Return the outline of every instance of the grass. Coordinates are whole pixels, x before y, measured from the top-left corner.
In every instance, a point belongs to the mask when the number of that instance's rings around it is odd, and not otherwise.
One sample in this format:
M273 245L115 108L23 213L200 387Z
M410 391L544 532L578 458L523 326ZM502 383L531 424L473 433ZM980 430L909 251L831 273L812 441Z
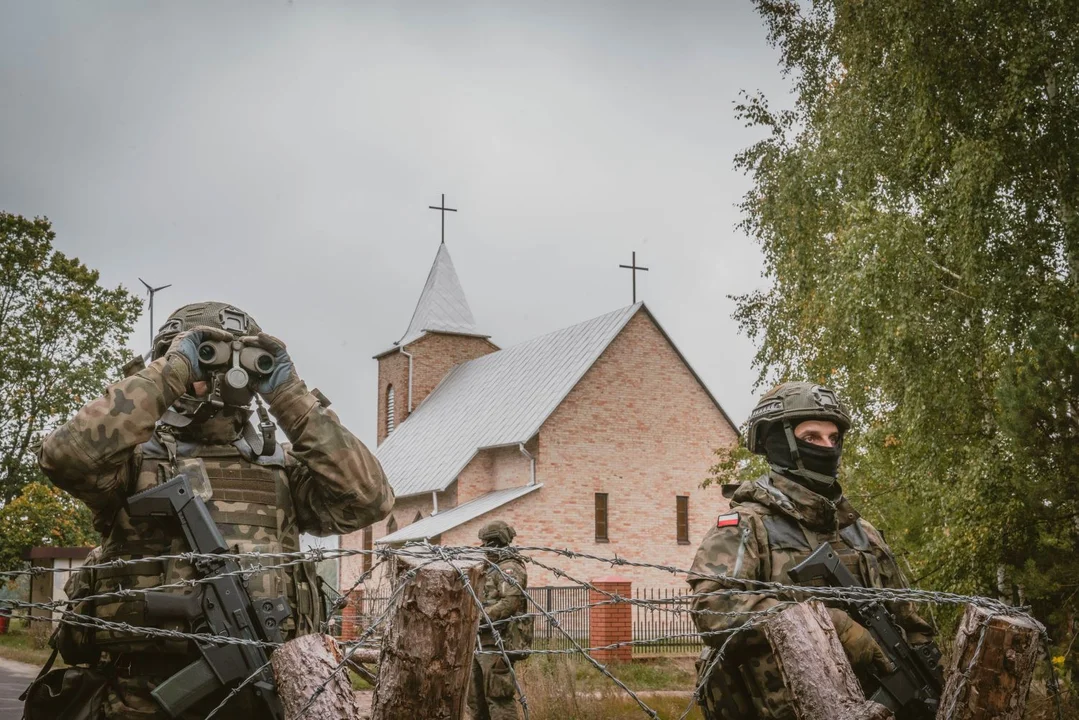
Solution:
M51 654L51 648L47 646L48 634L52 628L48 623L36 623L31 630L26 627L27 621L13 617L9 624L8 633L0 635L0 657L37 666L43 666ZM63 666L62 659L58 657L56 663L56 667Z
M515 670L527 699L532 720L609 720L647 717L635 701L586 660L559 655L538 655L515 665ZM642 693L642 700L663 718L679 718L690 703L690 696L696 677L691 658L657 658L625 664L611 664L607 669L633 690ZM353 688L357 690L373 689L367 682L350 672ZM686 717L690 720L702 720L700 711L695 705ZM673 690L679 694L665 694ZM665 691L662 695L651 693Z
M636 702L591 664L580 658L572 659L562 655L533 656L515 667L529 704L531 717L535 720L606 720L616 718L647 717ZM651 660L609 665L607 670L633 690L642 693L642 700L663 718L679 718L691 701L689 694L694 686L695 673L692 659L674 658L659 658ZM694 706L687 717L696 720L702 718L699 709ZM676 695L649 694L657 691L680 692Z
M640 660L629 663L608 665L607 670L633 690L638 691L679 690L692 690L696 674L692 658L655 658L646 660ZM571 662L574 668L576 685L582 690L591 691L602 690L613 685L612 681L604 674L584 659L576 659ZM527 661L536 669L531 672L540 672L549 671L549 667L559 656L536 656ZM562 660L566 660L565 656L561 656Z
M349 675L353 689L356 690L373 690L374 686L370 684L367 680L363 678L351 670L348 670Z

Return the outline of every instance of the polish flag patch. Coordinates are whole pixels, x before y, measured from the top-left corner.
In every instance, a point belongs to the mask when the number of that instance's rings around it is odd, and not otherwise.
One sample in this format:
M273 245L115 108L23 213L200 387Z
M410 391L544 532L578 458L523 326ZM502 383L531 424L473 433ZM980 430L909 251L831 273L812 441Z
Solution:
M717 520L716 527L720 528L736 526L739 524L739 515L736 513L729 513L731 514L720 515Z

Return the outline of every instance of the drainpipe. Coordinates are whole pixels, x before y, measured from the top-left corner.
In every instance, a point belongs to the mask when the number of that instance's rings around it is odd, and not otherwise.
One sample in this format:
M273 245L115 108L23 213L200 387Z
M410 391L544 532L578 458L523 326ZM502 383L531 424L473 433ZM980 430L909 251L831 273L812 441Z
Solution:
M438 508L437 491L432 491L432 496L433 508L432 515L435 515L439 512Z
M519 443L518 447L521 454L530 460L531 466L530 485L535 485L536 481L536 461L534 456L527 451L523 443Z
M399 351L408 358L409 365L408 368L408 411L410 415L413 408L413 395L412 391L413 379L413 355L405 350L403 346L402 346Z

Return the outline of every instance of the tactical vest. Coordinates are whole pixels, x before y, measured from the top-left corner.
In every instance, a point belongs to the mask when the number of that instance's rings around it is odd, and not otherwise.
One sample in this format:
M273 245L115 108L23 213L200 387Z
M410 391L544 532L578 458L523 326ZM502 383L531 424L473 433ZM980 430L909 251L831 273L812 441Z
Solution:
M529 615L508 621L496 622L506 652L525 651L530 649L533 641L533 617ZM499 563L499 568L490 567L485 576L482 596L486 602L501 600L501 585L503 581L503 574L500 569L504 571L512 564L517 562L504 560ZM480 630L480 641L484 648L497 648L493 632L486 627ZM526 615L528 611L526 598L521 596L513 615Z
M232 552L288 553L300 550L299 533L281 447L270 457L257 457L242 437L231 445L199 445L182 442L175 443L175 457L178 462L196 458L203 462L212 495L205 504ZM246 583L252 599L287 595L294 617L280 625L286 639L316 631L322 618L322 609L314 563L306 562L253 574ZM174 519L131 519L124 508L119 509L102 547L102 563L118 558L128 559L185 553L191 550ZM94 594L102 594L124 589L146 589L197 577L189 561L166 559L95 571ZM137 449L134 459L133 486L128 488L128 496L169 480L173 474L169 445L156 435ZM144 600L139 597L96 601L93 610L100 619L188 632L192 630L184 620L152 620L146 617ZM105 630L95 633L99 648L113 653L151 650L183 653L191 648L185 640L141 639L136 635ZM284 564L287 560L267 557L259 563L264 566ZM196 591L190 587L160 591L183 595ZM240 558L240 566L249 567L257 563L255 558Z
M766 531L768 547L760 550L763 576L754 579L790 585L794 584L789 575L789 570L804 560L820 545L827 541L859 583L866 587L880 587L884 585L879 557L885 550L873 544L856 516L844 518L849 524L835 531L817 531L802 525L792 518L755 503L747 502L735 507L738 512L757 516ZM734 667L724 666L714 668L701 702L705 717L711 720L743 720L762 717L788 717L789 699L779 680L779 673L770 650L761 638L746 649L747 656ZM754 543L751 522L743 522L741 544ZM707 647L697 665L698 673L710 663L714 649ZM822 581L808 585L824 585Z
M851 518L852 523L836 531L820 531L808 528L788 516L780 514L762 514L761 519L768 536L768 545L771 571L770 577L761 579L784 584L792 584L788 571L804 560L821 544L830 543L850 573L865 587L882 587L881 565L876 553L883 553L883 549L874 547L857 518ZM821 585L823 581L810 584Z

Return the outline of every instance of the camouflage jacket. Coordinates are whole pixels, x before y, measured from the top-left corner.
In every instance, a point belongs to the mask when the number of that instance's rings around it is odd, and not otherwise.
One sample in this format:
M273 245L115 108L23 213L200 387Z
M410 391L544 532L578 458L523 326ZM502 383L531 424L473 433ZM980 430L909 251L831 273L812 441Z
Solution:
M275 392L269 409L292 444L269 457L257 457L242 438L217 446L171 441L157 424L162 415L189 387L190 369L183 359L170 354L153 362L143 370L112 385L44 440L38 457L41 468L53 482L87 504L103 537L101 562L184 552L189 549L177 526L161 520L132 521L125 508L126 497L168 479L174 462L192 461L204 464L210 482L208 508L227 542L237 551L286 552L298 550L301 531L320 536L356 531L389 514L395 497L376 458L298 379ZM288 634L311 631L320 615L314 569L308 563L258 574L252 578L248 587L253 597L287 595L297 621L281 628ZM170 560L93 572L93 595L172 583L195 576L189 562ZM184 630L183 622L147 622L142 601L138 596L104 600L78 610L112 620ZM97 643L110 651L157 650L189 652L186 642L136 642L132 635L97 632Z
M523 563L518 559L510 557L497 560L497 567L490 567L484 577L481 599L485 612L499 632L506 650L514 651L528 649L532 641L532 617L510 619L528 612L526 595L524 591L527 587L527 573ZM484 621L481 617L480 639L484 649L497 648L492 628L483 626Z
M737 486L731 500L731 511L720 516L699 547L692 568L692 573L791 584L788 572L822 543L831 543L848 569L866 587L906 588L906 582L881 534L853 508L845 497L834 503L781 475L773 473L755 481ZM788 718L788 699L766 641L758 631L750 630L735 636L724 655L728 661L721 667L714 668L709 683L714 718ZM742 625L748 619L737 614L762 611L777 604L777 599L760 595L706 596L693 601L693 610L725 614L694 613L694 621L701 632L718 632ZM914 645L931 640L933 628L917 615L911 603L893 603L888 606ZM718 581L704 577L693 577L689 581L694 593L706 593L723 588ZM705 643L717 648L727 639L727 635L705 636Z

